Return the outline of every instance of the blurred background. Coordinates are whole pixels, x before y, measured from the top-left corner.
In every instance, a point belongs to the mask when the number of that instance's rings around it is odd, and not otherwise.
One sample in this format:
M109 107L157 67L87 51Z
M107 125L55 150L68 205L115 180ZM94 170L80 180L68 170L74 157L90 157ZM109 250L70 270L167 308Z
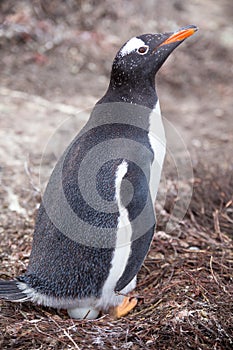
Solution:
M92 106L104 93L108 85L112 61L116 52L123 43L131 37L142 33L172 31L188 24L196 24L199 28L199 32L185 43L171 55L159 74L157 84L163 115L177 127L189 148L213 158L220 156L220 162L233 136L232 110L233 40L233 4L231 0L215 1L205 0L182 1L178 0L160 1L156 0L134 1L87 0L47 1L42 0L20 1L2 0L0 4L0 54L1 62L0 75L1 131L1 141L5 136L15 144L20 144L24 153L28 150L41 152L41 147L55 127L67 116L53 104L59 103L74 107L78 110ZM22 157L7 148L8 158ZM25 93L17 96L16 90ZM48 100L49 110L44 110ZM35 100L35 96L46 100ZM68 115L76 111L71 108ZM59 110L54 116L54 108ZM210 151L216 154L210 155Z
M82 126L95 102L102 97L108 86L112 62L116 53L123 43L133 36L148 33L172 31L189 24L196 24L200 29L195 35L184 42L170 57L159 73L157 79L157 88L163 116L176 128L188 151L194 170L201 168L196 164L203 163L207 169L214 168L213 172L218 173L216 166L232 173L232 152L233 130L232 114L233 102L233 59L233 4L231 0L216 1L146 0L142 3L138 0L131 1L89 0L46 1L42 0L2 1L0 4L0 56L1 60L0 81L0 154L3 171L1 175L12 206L25 213L32 202L30 200L32 185L39 190L46 182L56 160L69 142ZM174 154L178 152L181 159L184 155L184 149L179 149L175 139L167 134L169 151ZM164 178L168 181L176 170L177 165L169 166L171 160L168 153L164 169ZM172 202L178 190L172 190ZM166 187L165 194L169 202L170 198ZM162 207L164 203L164 193L162 199ZM189 197L192 192L189 187Z

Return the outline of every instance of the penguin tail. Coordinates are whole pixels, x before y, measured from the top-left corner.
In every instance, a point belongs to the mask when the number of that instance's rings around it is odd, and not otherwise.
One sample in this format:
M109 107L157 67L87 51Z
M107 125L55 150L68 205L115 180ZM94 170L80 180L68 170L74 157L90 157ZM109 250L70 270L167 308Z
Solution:
M16 280L0 280L0 299L2 299L14 302L21 302L26 301L31 299L18 287L18 283L20 283Z

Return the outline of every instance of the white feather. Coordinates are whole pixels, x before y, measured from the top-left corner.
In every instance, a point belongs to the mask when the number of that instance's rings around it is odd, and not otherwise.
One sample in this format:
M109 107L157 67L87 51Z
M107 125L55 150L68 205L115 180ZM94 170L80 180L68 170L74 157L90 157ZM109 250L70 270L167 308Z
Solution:
M29 300L37 304L57 308L59 309L64 308L85 307L89 307L93 306L96 301L94 298L88 298L81 300L77 298L61 298L49 296L36 291L34 288L28 287L26 283L21 282L17 282L17 285L20 290L27 295L28 299L26 300Z
M153 201L155 201L158 189L165 156L166 152L166 138L163 124L161 114L159 100L158 100L155 106L150 115L149 138L150 143L154 153L154 160L151 167L150 186L151 197Z
M141 46L145 46L145 42L142 40L136 37L134 37L128 41L123 47L120 52L121 56L124 56L129 54L133 51L141 47Z

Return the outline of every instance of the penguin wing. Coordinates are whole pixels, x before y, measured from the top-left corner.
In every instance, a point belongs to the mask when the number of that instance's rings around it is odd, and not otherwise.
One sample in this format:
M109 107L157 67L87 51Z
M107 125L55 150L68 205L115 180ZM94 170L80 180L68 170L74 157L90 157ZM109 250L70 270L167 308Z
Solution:
M120 214L118 227L124 225L129 228L119 233L128 236L130 247L125 265L122 273L115 287L115 291L120 291L126 287L137 274L141 266L150 247L154 232L155 224L155 215L154 208L149 189L149 184L148 179L149 169L147 168L142 169L132 162L127 162L127 170L125 166L125 172L120 184L120 196L121 208L120 213L126 211L127 211L128 224L124 219L121 223L121 216ZM130 186L126 184L130 182ZM117 192L117 185L116 187L116 194Z

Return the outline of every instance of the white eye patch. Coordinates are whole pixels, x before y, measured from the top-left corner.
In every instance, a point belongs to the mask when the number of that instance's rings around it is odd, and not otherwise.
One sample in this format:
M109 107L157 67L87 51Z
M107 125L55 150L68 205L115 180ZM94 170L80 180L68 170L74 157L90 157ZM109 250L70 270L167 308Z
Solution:
M142 46L145 46L145 42L142 40L136 37L134 37L128 41L123 47L120 52L121 56L124 56L129 54L133 51L138 49Z

